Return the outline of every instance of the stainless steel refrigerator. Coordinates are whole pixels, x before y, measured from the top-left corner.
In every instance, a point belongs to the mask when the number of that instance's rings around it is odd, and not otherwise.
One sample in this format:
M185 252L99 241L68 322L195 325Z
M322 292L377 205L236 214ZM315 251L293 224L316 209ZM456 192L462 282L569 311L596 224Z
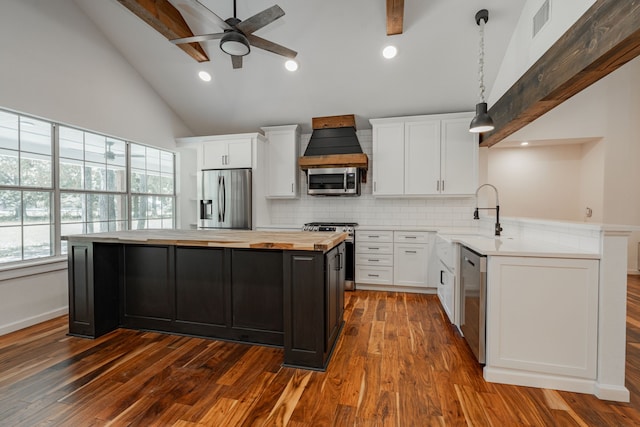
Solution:
M252 229L252 169L228 169L224 170L202 170L202 193L200 203L200 209L199 228L248 229Z

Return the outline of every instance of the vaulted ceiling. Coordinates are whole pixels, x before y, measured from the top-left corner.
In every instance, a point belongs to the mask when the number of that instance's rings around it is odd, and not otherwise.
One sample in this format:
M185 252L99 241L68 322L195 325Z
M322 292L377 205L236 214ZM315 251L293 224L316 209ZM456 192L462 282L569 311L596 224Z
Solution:
M203 42L202 46L211 61L199 63L122 5L116 0L74 0L130 63L196 135L253 132L261 126L298 123L309 132L312 117L347 114L356 114L357 129L368 128L370 118L473 110L478 98L478 28L473 18L478 9L487 8L490 12L485 39L485 83L490 91L511 35L524 5L525 0L404 0L403 34L387 36L386 0L237 0L237 17L245 19L277 3L285 12L285 16L257 31L257 35L298 51L299 70L292 73L284 69L285 58L256 48L245 58L243 69L232 69L230 58L219 49L218 41ZM200 0L203 4L224 19L233 16L233 0ZM185 18L195 34L221 32L219 28L207 21ZM386 61L380 53L387 44L396 45L399 51L396 58ZM214 76L211 82L205 83L196 76L201 69Z

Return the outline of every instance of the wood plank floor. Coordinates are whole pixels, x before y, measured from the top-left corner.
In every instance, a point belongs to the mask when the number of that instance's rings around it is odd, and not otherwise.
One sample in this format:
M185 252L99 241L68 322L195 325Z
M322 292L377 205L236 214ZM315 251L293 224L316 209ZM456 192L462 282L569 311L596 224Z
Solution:
M465 342L448 323L436 296L358 291L346 293L346 325L328 370L324 373L280 367L283 355L280 349L128 330L120 330L95 340L67 337L67 317L61 317L0 338L0 426L282 426L564 426L640 426L640 276L630 276L628 297L627 360L627 386L631 392L631 403L626 404L601 401L590 395L486 383Z

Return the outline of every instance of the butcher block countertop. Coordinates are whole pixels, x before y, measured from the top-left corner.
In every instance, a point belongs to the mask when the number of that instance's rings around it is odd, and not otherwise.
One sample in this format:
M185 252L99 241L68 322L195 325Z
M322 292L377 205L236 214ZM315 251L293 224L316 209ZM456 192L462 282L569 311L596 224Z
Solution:
M66 240L108 243L136 243L185 246L195 246L287 250L318 251L326 252L342 242L348 237L347 233L271 231L235 230L185 230L163 229L150 229L73 235L65 236Z

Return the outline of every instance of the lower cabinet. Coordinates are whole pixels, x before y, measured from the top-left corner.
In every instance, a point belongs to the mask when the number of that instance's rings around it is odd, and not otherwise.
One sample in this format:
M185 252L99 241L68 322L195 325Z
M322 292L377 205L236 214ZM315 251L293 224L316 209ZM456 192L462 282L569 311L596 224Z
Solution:
M121 245L87 243L69 245L68 252L69 296L69 335L93 338L98 337L117 328L119 324L118 307L119 302L118 293L118 284L122 275L120 268Z
M356 284L393 285L393 231L382 231L356 230L356 248L355 246L356 257L355 278Z
M196 247L165 245L88 243L69 241L69 334L78 336L94 338L121 327L217 338L250 343L284 346L286 365L315 369L325 369L344 323L345 244L341 243L328 252Z
M394 284L398 286L407 286L412 287L425 288L429 286L428 275L428 269L433 237L434 233L424 232L414 232L396 231L394 234Z
M303 251L288 251L284 253L284 308L285 364L289 366L298 366L325 369L343 324L344 300L344 277L345 245L343 243L325 254Z

